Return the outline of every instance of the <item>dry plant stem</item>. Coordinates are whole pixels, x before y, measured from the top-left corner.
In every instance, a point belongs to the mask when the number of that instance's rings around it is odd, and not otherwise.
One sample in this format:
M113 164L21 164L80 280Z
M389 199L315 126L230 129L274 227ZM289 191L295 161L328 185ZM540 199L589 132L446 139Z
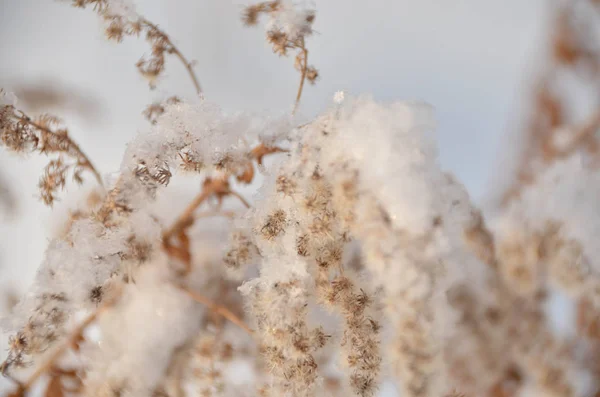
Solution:
M196 301L206 306L211 310L220 315L241 328L250 335L253 335L253 332L247 324L235 314L225 307L218 304L201 294L190 290L182 286L179 287L190 297Z
M204 218L215 217L223 216L224 217L229 218L233 218L236 216L235 212L231 211L206 211L208 212L203 212L195 215L194 219L196 220Z
M307 69L307 63L308 51L305 46L304 39L302 37L300 47L303 54L303 61L301 73L301 77L296 97L295 104L292 113L293 116L295 114L299 105L304 85L306 79Z
M173 47L173 52L181 61L184 65L188 72L191 78L195 88L196 92L198 95L202 94L202 90L196 75L193 69L192 65L176 47Z
M234 191L230 191L229 193L239 199L246 208L250 208L251 206L247 200L242 196L238 193Z
M158 26L149 21L145 19L142 19L142 23L153 29L160 32L169 44L171 48L171 53L178 57L185 67L192 81L197 94L199 95L203 93L198 79L193 69L192 63L189 61L187 59L183 54L173 43L166 33L159 29Z
M120 294L117 293L115 297L106 301L95 311L86 317L86 319L75 329L64 343L58 347L46 361L36 369L36 371L20 386L24 391L29 389L34 384L38 378L51 368L60 357L64 353L78 341L82 336L83 331L98 318L101 314L115 303Z
M188 227L193 223L195 210L213 193L213 190L205 188L194 199L186 208L172 226L163 233L163 240L168 241L172 237Z
M92 172L98 183L101 187L105 187L101 176L97 170L87 156L81 149L78 144L69 138L67 138L70 148L75 151L80 158L83 159L83 163L82 166ZM55 132L31 120L28 116L23 113L19 111L20 115L13 116L20 121L48 134L55 136L56 134Z
M200 193L188 206L172 226L163 233L163 247L169 256L181 260L185 266L184 270L184 274L188 273L192 268L189 238L185 232L195 222L194 212L206 199L213 195L217 197L220 203L223 197L228 195L232 195L240 199L245 206L250 207L246 200L237 193L232 191L226 178L213 179L207 178L204 183L204 187ZM171 241L175 238L176 242Z

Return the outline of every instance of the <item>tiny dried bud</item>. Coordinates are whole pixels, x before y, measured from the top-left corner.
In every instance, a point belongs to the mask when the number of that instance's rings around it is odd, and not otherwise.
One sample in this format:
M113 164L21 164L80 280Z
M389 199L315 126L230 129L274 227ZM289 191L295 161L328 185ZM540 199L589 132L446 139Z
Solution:
M123 39L125 31L125 26L120 18L114 17L111 21L105 30L105 33L108 40L112 40L116 42L121 42Z
M260 5L253 5L245 8L243 13L242 16L242 20L245 26L253 26L257 24L258 22L258 18L261 11L261 9Z
M103 291L102 286L96 286L90 291L89 298L91 302L95 304L99 304L102 300L103 296Z
M316 84L315 83L319 76L318 70L312 66L309 66L306 71L306 76L307 80L312 84Z
M292 196L297 186L296 182L287 176L283 175L279 175L276 182L277 184L277 192L280 193L284 194L286 196Z
M288 37L285 33L280 30L271 30L267 32L267 41L271 44L273 48L273 52L281 56L285 56L289 47Z
M286 219L286 213L282 210L276 210L273 214L269 215L265 224L261 229L261 233L266 239L270 240L281 234L284 230Z

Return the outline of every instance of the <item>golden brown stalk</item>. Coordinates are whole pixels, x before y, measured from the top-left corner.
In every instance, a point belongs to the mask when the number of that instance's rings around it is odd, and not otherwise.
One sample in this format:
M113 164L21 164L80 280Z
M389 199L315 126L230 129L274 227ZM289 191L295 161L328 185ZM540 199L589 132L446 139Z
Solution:
M182 62L188 73L198 96L202 91L199 81L193 69L193 65L174 44L170 37L155 24L138 15L132 20L123 16L112 14L107 0L72 0L72 6L80 8L84 8L90 5L96 13L104 19L107 24L105 32L108 39L119 42L123 40L124 36L139 36L140 33L145 33L146 37L152 48L150 59L141 58L136 65L141 75L148 80L151 88L154 88L156 80L164 70L165 66L165 54L173 54Z
M221 202L224 197L228 195L232 195L240 199L245 206L249 207L249 205L243 197L230 189L229 184L226 178L206 178L201 192L191 202L177 219L174 224L163 233L163 247L168 255L181 261L184 265L184 273L191 271L191 257L189 239L186 233L187 229L192 226L195 220L194 213L199 206L206 201L209 197L214 196ZM176 238L176 242L172 241Z
M304 38L302 38L300 47L302 56L301 73L301 77L296 97L295 104L292 113L293 116L295 114L299 105L301 97L303 91L304 83L306 79L308 66L307 65L308 51L305 46L304 42Z
M319 76L317 69L307 64L308 52L305 43L305 37L312 35L312 24L315 18L315 14L311 11L306 11L303 16L305 25L301 31L291 35L287 33L275 23L267 32L267 41L273 46L273 52L281 56L287 56L290 50L296 50L295 67L301 74L299 86L296 95L294 106L292 112L292 116L298 109L304 86L306 80L314 84ZM279 13L284 9L281 0L276 0L257 3L246 7L242 15L242 21L247 26L253 26L257 24L259 16L263 14L270 16L273 21L277 21Z
M231 194L228 181L222 178L207 178L204 183L202 191L197 195L178 218L172 226L163 233L163 239L168 240L181 231L186 229L193 224L194 217L194 213L199 206L207 199L214 194L214 195L222 197L228 194Z
M181 290L194 300L206 306L211 310L216 313L243 329L244 331L250 335L254 334L252 330L245 322L229 309L214 302L205 296L197 292L192 291L188 289L183 286L180 286Z
M202 92L202 90L199 81L193 69L193 63L187 59L179 49L174 45L172 41L166 33L158 28L159 27L143 17L140 22L148 29L148 32L151 32L159 38L159 40L164 41L165 47L167 53L175 55L182 63L186 69L189 76L194 86L196 92L199 96ZM150 40L151 35L148 33L148 39Z

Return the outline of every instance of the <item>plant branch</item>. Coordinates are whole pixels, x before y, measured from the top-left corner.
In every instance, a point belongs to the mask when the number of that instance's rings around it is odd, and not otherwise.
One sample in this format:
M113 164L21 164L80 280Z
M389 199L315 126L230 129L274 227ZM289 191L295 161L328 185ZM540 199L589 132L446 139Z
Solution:
M60 135L51 129L33 121L31 118L21 111L18 111L20 115L15 114L14 116L17 120L45 133L65 141L68 145L68 148L74 152L78 158L78 161L81 166L88 169L94 176L96 180L101 187L104 187L104 183L100 174L87 155L83 151L78 144L71 139L68 135Z
M167 34L157 27L159 26L151 22L144 18L140 21L142 23L159 34L165 41L168 45L168 52L173 54L182 62L188 73L191 79L197 94L200 95L202 91L199 81L193 69L192 64L174 44Z
M306 47L305 48L304 37L301 40L300 48L302 52L303 56L303 60L301 68L301 77L296 97L295 104L292 113L293 116L295 114L299 105L304 85L306 79L308 64L307 65L308 51Z
M200 193L194 198L170 228L163 232L163 240L167 241L180 232L188 228L194 222L194 213L197 208L213 194L224 194L225 192L229 192L229 189L227 181L222 179L207 179L204 184L204 186Z
M188 289L183 286L180 286L180 289L197 302L198 302L206 306L211 310L216 313L220 315L241 328L250 335L254 335L252 329L240 318L237 315L227 308L214 302L205 296L197 292L192 291Z

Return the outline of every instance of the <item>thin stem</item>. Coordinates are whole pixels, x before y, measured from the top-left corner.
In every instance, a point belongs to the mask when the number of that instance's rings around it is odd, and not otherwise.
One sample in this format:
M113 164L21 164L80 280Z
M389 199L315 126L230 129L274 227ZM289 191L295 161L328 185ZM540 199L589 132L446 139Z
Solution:
M166 242L173 236L190 225L194 218L194 213L197 208L213 193L213 189L205 188L194 199L186 208L182 214L178 218L172 226L163 233L163 238Z
M294 107L292 113L293 116L296 113L301 97L303 91L303 87L306 79L307 69L307 65L308 51L305 46L303 37L302 39L300 47L303 54L303 62L301 72L301 76L300 83L298 89Z
M178 57L185 67L192 81L197 94L200 95L202 91L199 81L193 69L192 64L174 44L167 34L163 30L159 29L157 25L151 22L146 19L142 19L142 23L155 30L161 35L170 47L168 51Z
M236 214L232 211L206 211L208 212L203 212L195 215L194 219L196 220L199 219L213 217L217 217L222 216L228 218L234 218Z
M176 47L172 44L171 43L173 53L179 58L184 65L194 85L197 94L199 95L203 92L202 91L200 84L194 71L192 65Z
M229 194L233 195L234 196L239 199L246 208L250 208L251 206L247 200L243 198L240 194L234 191L230 190Z
M205 296L199 293L192 291L182 286L179 288L184 292L190 297L196 301L206 306L211 310L216 313L220 315L241 328L250 335L254 335L252 329L240 318L237 315L227 308L214 302Z
M178 218L172 226L163 233L163 239L166 243L173 237L193 224L194 220L194 213L198 207L208 199L211 195L215 194L218 198L228 195L232 195L239 199L247 208L250 208L250 204L238 193L230 189L227 179L215 179L213 180L207 180L202 190L192 201Z

